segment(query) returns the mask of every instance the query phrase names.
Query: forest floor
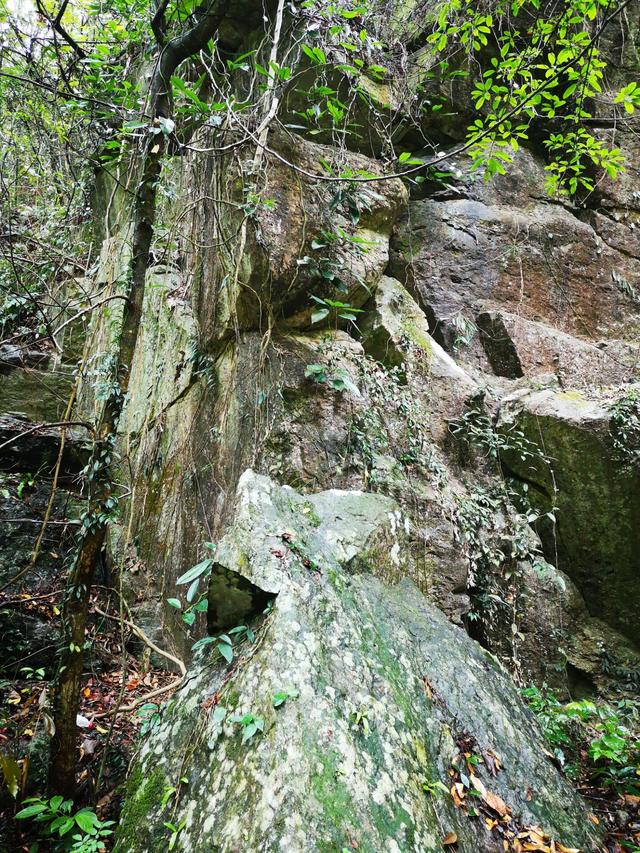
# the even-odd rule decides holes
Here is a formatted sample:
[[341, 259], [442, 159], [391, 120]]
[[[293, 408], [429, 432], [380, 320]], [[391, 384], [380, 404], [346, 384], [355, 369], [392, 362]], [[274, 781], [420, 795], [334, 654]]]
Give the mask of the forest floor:
[[[83, 679], [78, 721], [77, 805], [92, 805], [100, 819], [117, 821], [121, 808], [127, 771], [144, 737], [158, 720], [162, 704], [168, 701], [179, 680], [177, 673], [151, 665], [148, 649], [134, 655], [130, 647], [140, 650], [130, 629], [117, 621], [117, 612], [107, 621], [95, 608], [106, 613], [107, 606], [103, 595], [100, 601], [94, 600], [92, 622], [87, 632], [88, 666]], [[17, 822], [12, 818], [26, 797], [45, 794], [48, 744], [52, 723], [50, 709], [52, 685], [48, 678], [52, 675], [43, 668], [32, 668], [26, 660], [13, 677], [0, 679], [0, 753], [14, 757], [20, 770], [19, 778], [12, 780], [4, 765], [2, 769], [7, 786], [13, 785], [17, 795], [11, 800], [5, 789], [0, 796], [0, 853], [35, 851], [36, 827], [31, 821]], [[17, 596], [0, 594], [0, 609], [11, 607], [41, 618], [56, 620], [60, 611], [60, 590], [34, 596], [26, 592]], [[41, 840], [38, 852], [59, 849]], [[111, 849], [108, 839], [104, 849]]]

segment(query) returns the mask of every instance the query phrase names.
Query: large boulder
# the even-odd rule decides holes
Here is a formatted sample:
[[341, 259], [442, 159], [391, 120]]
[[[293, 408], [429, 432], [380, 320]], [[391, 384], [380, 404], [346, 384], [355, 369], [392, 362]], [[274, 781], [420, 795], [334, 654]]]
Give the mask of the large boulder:
[[555, 374], [561, 387], [577, 388], [614, 385], [629, 381], [637, 376], [640, 371], [640, 348], [636, 345], [617, 340], [602, 340], [596, 345], [560, 331], [545, 324], [527, 320], [520, 316], [504, 311], [483, 311], [476, 318], [482, 345], [495, 375], [515, 379], [525, 376], [533, 378]]
[[[502, 460], [519, 481], [531, 484], [527, 495], [542, 509], [543, 523], [538, 526], [547, 559], [554, 563], [574, 581], [584, 598], [589, 611], [629, 637], [636, 644], [639, 640], [637, 615], [640, 602], [638, 579], [640, 568], [640, 472], [636, 464], [624, 458], [620, 441], [612, 427], [612, 409], [616, 398], [590, 398], [578, 391], [560, 392], [547, 389], [533, 392], [521, 391], [504, 401], [497, 424], [500, 431], [518, 429], [531, 442], [540, 448], [540, 454], [522, 454], [506, 449]], [[551, 520], [543, 516], [555, 507]]]
[[304, 497], [248, 470], [239, 480], [237, 518], [218, 545], [215, 555], [217, 576], [240, 576], [243, 585], [261, 591], [253, 600], [273, 599], [266, 615], [255, 614], [256, 642], [238, 645], [230, 667], [216, 655], [215, 642], [202, 648], [177, 695], [164, 710], [161, 722], [145, 743], [131, 777], [115, 849], [121, 853], [158, 850], [175, 827], [183, 851], [304, 851], [357, 849], [368, 853], [435, 850], [454, 840], [465, 853], [503, 850], [503, 841], [536, 833], [584, 851], [598, 850], [598, 834], [581, 801], [545, 754], [538, 728], [511, 681], [492, 656], [447, 621], [411, 583], [411, 561], [404, 545], [408, 524], [393, 500], [379, 495], [335, 490]]

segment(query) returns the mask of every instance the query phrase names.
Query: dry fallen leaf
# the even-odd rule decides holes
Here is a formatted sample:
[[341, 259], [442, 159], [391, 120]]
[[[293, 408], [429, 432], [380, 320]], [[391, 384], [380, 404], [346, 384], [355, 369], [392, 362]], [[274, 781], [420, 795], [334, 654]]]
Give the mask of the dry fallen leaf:
[[509, 808], [499, 796], [489, 791], [485, 791], [482, 795], [482, 797], [487, 806], [497, 813], [502, 817], [503, 817], [509, 814]]
[[545, 843], [547, 839], [546, 835], [540, 830], [534, 829], [532, 828], [529, 833], [529, 837], [531, 842], [541, 844]]
[[[450, 792], [453, 799], [456, 807], [459, 808], [463, 805], [464, 790], [460, 783], [456, 783], [451, 787]], [[462, 788], [462, 797], [458, 792], [457, 788]]]
[[456, 844], [458, 839], [456, 832], [449, 832], [444, 838], [442, 842], [444, 846], [448, 846]]
[[481, 780], [476, 776], [474, 775], [470, 777], [470, 782], [472, 787], [481, 794], [482, 798], [486, 793], [486, 788]]
[[599, 825], [600, 821], [594, 814], [590, 813], [588, 813], [587, 818], [595, 825]]

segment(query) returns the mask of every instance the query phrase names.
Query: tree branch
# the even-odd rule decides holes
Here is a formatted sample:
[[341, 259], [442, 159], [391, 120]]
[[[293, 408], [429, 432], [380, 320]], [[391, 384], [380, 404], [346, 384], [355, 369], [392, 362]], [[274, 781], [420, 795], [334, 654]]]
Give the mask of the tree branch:
[[79, 59], [85, 59], [87, 54], [74, 38], [70, 35], [63, 25], [61, 21], [68, 4], [68, 0], [64, 0], [55, 18], [51, 18], [42, 4], [41, 0], [36, 0], [37, 11], [41, 15], [75, 52]]

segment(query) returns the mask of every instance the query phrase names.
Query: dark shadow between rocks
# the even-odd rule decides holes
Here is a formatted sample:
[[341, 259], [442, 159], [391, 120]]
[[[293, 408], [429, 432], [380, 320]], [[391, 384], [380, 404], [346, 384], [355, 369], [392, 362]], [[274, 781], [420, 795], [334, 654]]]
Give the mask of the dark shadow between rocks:
[[215, 635], [241, 625], [246, 625], [262, 613], [277, 596], [262, 589], [238, 573], [217, 563], [212, 567], [208, 596], [208, 635]]

